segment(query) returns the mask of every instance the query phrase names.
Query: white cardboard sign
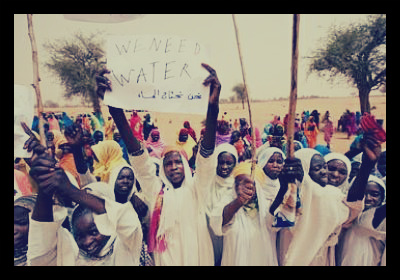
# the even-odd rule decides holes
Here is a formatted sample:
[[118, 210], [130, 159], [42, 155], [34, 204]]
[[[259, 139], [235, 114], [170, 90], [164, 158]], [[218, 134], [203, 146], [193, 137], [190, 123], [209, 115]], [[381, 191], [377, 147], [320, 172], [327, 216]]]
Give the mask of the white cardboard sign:
[[21, 122], [25, 122], [29, 128], [32, 125], [34, 114], [35, 94], [33, 88], [28, 86], [18, 85], [14, 84], [14, 158], [19, 157], [31, 157], [31, 153], [28, 153], [27, 150], [23, 149], [24, 143], [30, 138], [24, 131], [21, 125]]
[[202, 86], [203, 81], [209, 74], [207, 70], [202, 67], [200, 63], [208, 63], [204, 46], [198, 42], [176, 36], [156, 35], [140, 35], [136, 36], [109, 36], [107, 42], [107, 68], [111, 71], [109, 75], [113, 90], [105, 94], [104, 103], [111, 106], [126, 109], [145, 110], [159, 112], [206, 114], [209, 95], [209, 87]]

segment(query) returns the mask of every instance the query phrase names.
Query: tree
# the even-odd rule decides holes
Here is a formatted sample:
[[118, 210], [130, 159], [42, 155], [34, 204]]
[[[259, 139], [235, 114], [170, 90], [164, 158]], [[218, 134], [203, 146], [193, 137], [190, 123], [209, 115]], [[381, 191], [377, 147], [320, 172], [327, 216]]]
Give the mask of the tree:
[[44, 107], [49, 108], [58, 108], [59, 106], [59, 104], [58, 103], [51, 100], [47, 100], [44, 104]]
[[71, 41], [63, 40], [59, 40], [54, 43], [48, 43], [44, 45], [51, 55], [50, 61], [45, 65], [51, 70], [60, 78], [62, 84], [65, 88], [65, 92], [64, 97], [68, 99], [74, 96], [79, 96], [83, 97], [85, 101], [91, 103], [95, 112], [101, 112], [100, 102], [96, 93], [96, 83], [95, 76], [101, 69], [105, 68], [106, 62], [104, 52], [101, 46], [101, 43], [95, 40], [97, 34], [93, 34], [86, 36], [80, 33], [76, 33]]
[[243, 110], [244, 108], [244, 101], [245, 99], [244, 86], [243, 84], [239, 84], [234, 87], [233, 87], [232, 91], [234, 91], [236, 95], [236, 99], [239, 100], [243, 101], [242, 102]]
[[347, 28], [343, 29], [334, 29], [330, 33], [325, 47], [316, 51], [310, 66], [310, 72], [316, 72], [321, 76], [325, 76], [326, 72], [330, 73], [330, 78], [340, 75], [347, 77], [349, 82], [357, 87], [359, 94], [361, 113], [370, 112], [369, 93], [373, 90], [377, 89], [386, 84], [386, 15], [373, 15], [368, 18], [368, 22], [364, 24], [351, 25]]

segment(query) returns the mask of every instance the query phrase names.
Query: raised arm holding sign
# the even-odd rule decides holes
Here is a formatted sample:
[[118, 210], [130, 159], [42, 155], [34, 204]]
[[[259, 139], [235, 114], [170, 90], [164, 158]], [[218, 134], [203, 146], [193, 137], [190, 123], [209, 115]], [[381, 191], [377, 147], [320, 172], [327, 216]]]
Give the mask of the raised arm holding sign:
[[[199, 86], [203, 88], [202, 90], [206, 90], [209, 85], [209, 95], [207, 92], [207, 101], [208, 99], [205, 138], [204, 136], [203, 144], [205, 148], [210, 149], [214, 148], [215, 144], [215, 137], [217, 120], [219, 109], [219, 98], [221, 89], [221, 85], [218, 78], [215, 70], [207, 64], [202, 63], [201, 65], [210, 75], [205, 79], [202, 82]], [[135, 138], [123, 111], [123, 109], [113, 107], [109, 105], [109, 111], [114, 120], [117, 127], [127, 147], [129, 153], [134, 153], [139, 151], [141, 147], [139, 140]], [[100, 98], [107, 98], [108, 94], [114, 90], [114, 84], [108, 78], [103, 75], [110, 74], [110, 71], [106, 70], [100, 73], [96, 78], [97, 82], [97, 92]], [[136, 107], [136, 103], [132, 105]], [[104, 93], [110, 91], [106, 94]]]
[[[141, 182], [142, 192], [151, 212], [151, 221], [148, 238], [149, 250], [154, 253], [156, 266], [171, 265], [213, 265], [213, 249], [207, 226], [206, 216], [204, 210], [205, 201], [210, 190], [211, 183], [209, 174], [214, 170], [215, 159], [213, 155], [215, 143], [216, 126], [219, 108], [219, 99], [221, 87], [215, 70], [206, 64], [200, 64], [210, 75], [198, 85], [209, 91], [207, 106], [206, 129], [204, 137], [200, 144], [200, 150], [199, 155], [196, 159], [196, 172], [193, 176], [184, 152], [180, 148], [168, 146], [164, 149], [159, 177], [155, 173], [155, 166], [145, 148], [133, 134], [122, 109], [109, 106], [109, 111], [127, 147], [136, 178]], [[104, 91], [112, 89], [110, 84], [105, 77], [97, 77], [99, 95], [104, 96]]]

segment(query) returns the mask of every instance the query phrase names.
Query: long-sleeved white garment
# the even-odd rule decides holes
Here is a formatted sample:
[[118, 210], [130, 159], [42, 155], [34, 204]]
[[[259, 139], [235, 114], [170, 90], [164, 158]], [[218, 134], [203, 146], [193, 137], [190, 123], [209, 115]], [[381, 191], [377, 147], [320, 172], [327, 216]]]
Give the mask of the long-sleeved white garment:
[[295, 226], [291, 230], [293, 236], [283, 260], [284, 265], [304, 266], [313, 265], [334, 265], [334, 247], [337, 242], [337, 237], [343, 224], [347, 223], [353, 220], [362, 210], [363, 201], [347, 202], [344, 194], [336, 187], [329, 185], [322, 187], [311, 179], [309, 174], [311, 159], [316, 154], [320, 154], [315, 149], [301, 149], [295, 153], [295, 157], [301, 159], [304, 172], [304, 178], [300, 188], [300, 196], [303, 209], [302, 214], [296, 221]]
[[[54, 206], [54, 222], [40, 222], [30, 219], [29, 237], [28, 240], [29, 247], [27, 253], [28, 265], [35, 266], [47, 266], [51, 265], [66, 266], [85, 265], [90, 266], [94, 265], [138, 266], [139, 262], [143, 236], [140, 223], [136, 213], [130, 204], [120, 204], [106, 197], [102, 197], [105, 201], [106, 213], [101, 215], [93, 214], [94, 221], [100, 233], [111, 237], [100, 254], [106, 257], [99, 259], [89, 259], [81, 254], [72, 234], [66, 229], [61, 226], [67, 214], [66, 208]], [[87, 185], [95, 189], [96, 184], [103, 184], [108, 187], [105, 183], [100, 182]]]
[[[258, 210], [252, 210], [253, 213], [246, 212], [243, 207], [238, 210], [230, 222], [221, 228], [223, 236], [223, 252], [221, 265], [226, 266], [232, 266], [236, 265], [245, 266], [272, 266], [277, 265], [276, 246], [276, 232], [270, 228], [274, 218], [269, 212], [269, 208], [279, 189], [279, 187], [276, 188], [276, 192], [273, 196], [268, 190], [264, 189], [263, 184], [256, 179], [256, 190], [259, 208]], [[213, 219], [220, 219], [220, 228], [222, 225], [222, 214], [224, 206], [236, 198], [236, 193], [233, 187], [230, 198], [226, 197], [225, 203], [221, 203], [220, 211], [213, 212], [218, 214]], [[214, 226], [214, 231], [217, 232], [215, 221], [210, 225]]]
[[377, 208], [376, 207], [367, 210], [360, 215], [346, 232], [343, 238], [343, 248], [341, 254], [341, 266], [369, 266], [386, 265], [386, 256], [385, 252], [386, 244], [386, 219], [383, 220], [376, 229], [372, 225], [372, 221]]
[[[215, 152], [215, 162], [214, 173], [209, 175], [213, 177], [210, 191], [207, 198], [207, 212], [208, 222], [215, 222], [215, 218], [209, 219], [214, 209], [214, 208], [218, 207], [221, 201], [226, 195], [231, 193], [232, 189], [234, 186], [234, 179], [231, 174], [226, 178], [220, 177], [216, 172], [217, 167], [218, 163], [218, 156], [222, 153], [229, 153], [234, 157], [236, 166], [238, 163], [238, 156], [236, 148], [232, 144], [224, 143], [217, 146]], [[212, 228], [209, 223], [209, 230], [213, 245], [214, 253], [214, 258], [216, 263], [220, 263], [222, 256], [223, 244], [223, 240], [222, 233], [215, 234]], [[217, 223], [219, 223], [221, 219], [217, 219]]]
[[196, 172], [193, 177], [190, 168], [186, 159], [182, 155], [182, 159], [184, 166], [185, 178], [180, 188], [175, 189], [166, 177], [161, 164], [159, 178], [155, 175], [155, 165], [145, 148], [143, 154], [138, 156], [130, 156], [129, 160], [131, 162], [138, 180], [141, 185], [143, 194], [145, 201], [149, 206], [149, 210], [153, 211], [157, 197], [162, 187], [162, 182], [165, 184], [164, 189], [163, 202], [159, 227], [157, 233], [157, 238], [163, 237], [166, 243], [166, 249], [162, 252], [154, 252], [155, 262], [156, 266], [207, 265], [213, 265], [214, 261], [211, 239], [208, 231], [206, 219], [206, 197], [211, 185], [212, 176], [209, 175], [215, 172], [214, 154], [205, 159], [199, 152], [196, 159]]
[[[273, 180], [266, 175], [262, 170], [255, 178], [255, 183], [258, 202], [258, 209], [246, 212], [243, 207], [239, 209], [231, 220], [226, 225], [222, 226], [222, 218], [224, 207], [238, 197], [233, 185], [230, 190], [219, 202], [219, 206], [214, 206], [214, 209], [210, 215], [210, 226], [217, 235], [223, 235], [223, 252], [221, 265], [228, 266], [232, 266], [236, 265], [243, 266], [278, 266], [276, 250], [276, 233], [280, 228], [272, 228], [275, 217], [269, 213], [269, 209], [279, 190], [280, 184], [278, 179]], [[272, 148], [267, 148], [259, 158], [260, 167], [263, 167], [272, 155], [276, 152], [281, 153], [283, 158], [285, 158], [281, 150]], [[276, 212], [283, 210], [279, 208]]]

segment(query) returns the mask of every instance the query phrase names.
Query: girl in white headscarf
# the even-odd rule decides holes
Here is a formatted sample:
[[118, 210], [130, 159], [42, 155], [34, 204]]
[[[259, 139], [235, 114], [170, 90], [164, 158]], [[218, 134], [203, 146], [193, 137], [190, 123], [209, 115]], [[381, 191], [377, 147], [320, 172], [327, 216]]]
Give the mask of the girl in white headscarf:
[[321, 154], [317, 150], [307, 148], [299, 150], [295, 153], [295, 157], [301, 160], [304, 172], [304, 178], [302, 183], [300, 196], [303, 209], [292, 230], [293, 237], [291, 241], [287, 252], [284, 258], [284, 265], [335, 265], [334, 247], [337, 242], [337, 237], [343, 224], [353, 219], [361, 212], [362, 206], [362, 201], [348, 202], [342, 192], [337, 188], [327, 184], [326, 168], [326, 164]]
[[[210, 173], [215, 172], [215, 159], [211, 156], [206, 158], [200, 154], [196, 159], [196, 172], [193, 177], [185, 152], [178, 147], [165, 147], [161, 160], [163, 164], [160, 168], [158, 178], [155, 171], [156, 167], [146, 149], [143, 149], [143, 154], [136, 156], [130, 156], [130, 161], [141, 184], [145, 202], [152, 212], [149, 233], [148, 247], [150, 251], [154, 252], [154, 258], [156, 266], [180, 265], [214, 265], [212, 244], [206, 221], [206, 196], [208, 195], [212, 177]], [[183, 166], [184, 178], [179, 188], [175, 188], [173, 184], [167, 177], [164, 166], [167, 155], [173, 152], [179, 153], [181, 163]]]
[[349, 159], [345, 155], [340, 153], [333, 152], [323, 156], [326, 162], [328, 167], [328, 184], [332, 185], [338, 188], [346, 195], [350, 187], [348, 180], [351, 170], [351, 163]]
[[[148, 229], [149, 223], [149, 215], [148, 206], [144, 202], [143, 194], [138, 191], [137, 181], [132, 167], [128, 164], [122, 164], [117, 166], [116, 166], [111, 170], [109, 178], [109, 187], [107, 190], [107, 195], [111, 198], [118, 202], [123, 204], [128, 203], [132, 205], [138, 215], [139, 219], [141, 222], [143, 232], [143, 236], [147, 236]], [[153, 266], [154, 263], [149, 254], [147, 249], [147, 245], [144, 239], [142, 246], [142, 249], [140, 263], [141, 266]]]
[[340, 255], [340, 261], [342, 266], [373, 266], [386, 265], [386, 256], [385, 252], [386, 246], [386, 205], [381, 206], [385, 198], [385, 185], [382, 180], [370, 174], [368, 181], [368, 184], [373, 183], [377, 184], [380, 189], [378, 203], [372, 207], [367, 205], [367, 200], [369, 195], [368, 186], [366, 192], [366, 210], [357, 218], [349, 229], [348, 228], [343, 237], [343, 246]]
[[248, 175], [250, 178], [251, 163], [247, 162], [241, 162], [234, 170], [232, 176], [238, 180], [230, 193], [226, 195], [221, 203], [221, 223], [219, 226], [223, 234], [223, 252], [221, 266], [228, 266], [236, 265], [245, 266], [263, 265], [268, 266], [277, 265], [275, 244], [272, 244], [271, 233], [267, 225], [272, 223], [269, 212], [270, 202], [264, 193], [263, 184], [267, 177], [260, 167], [256, 166], [254, 171], [255, 175], [255, 183], [252, 183], [253, 189], [253, 198], [247, 204], [241, 205], [241, 195], [238, 189], [241, 183], [239, 175]]
[[[285, 157], [281, 150], [277, 148], [267, 148], [261, 151], [258, 157], [258, 163], [254, 170], [255, 176], [255, 188], [256, 198], [250, 203], [237, 207], [240, 199], [240, 194], [236, 188], [231, 190], [224, 198], [221, 202], [219, 210], [220, 223], [211, 225], [215, 227], [219, 226], [218, 230], [224, 235], [224, 244], [222, 260], [222, 265], [260, 265], [271, 266], [278, 265], [276, 250], [276, 230], [271, 229], [274, 221], [274, 216], [270, 214], [270, 207], [275, 199], [280, 187], [278, 176], [282, 170]], [[238, 165], [233, 172], [233, 176], [237, 179], [239, 175], [245, 174], [250, 176], [251, 163], [245, 162]], [[241, 185], [239, 181], [235, 183]]]
[[207, 215], [209, 226], [210, 235], [213, 243], [214, 253], [214, 261], [215, 265], [220, 265], [222, 256], [223, 245], [222, 230], [222, 213], [218, 213], [223, 209], [220, 206], [221, 201], [226, 195], [231, 193], [234, 186], [234, 179], [231, 175], [233, 169], [238, 163], [238, 154], [236, 149], [233, 145], [226, 143], [218, 145], [215, 152], [216, 154], [216, 172], [212, 176], [214, 177], [210, 192], [207, 199]]
[[[133, 266], [138, 266], [142, 244], [142, 232], [139, 220], [135, 211], [130, 205], [116, 203], [109, 195], [109, 186], [105, 183], [100, 182], [87, 185], [87, 190], [72, 191], [80, 194], [80, 202], [89, 197], [85, 192], [93, 194], [92, 201], [99, 199], [103, 200], [105, 213], [97, 214], [88, 207], [77, 206], [74, 210], [72, 216], [72, 233], [61, 226], [67, 215], [64, 207], [53, 206], [52, 217], [51, 221], [44, 222], [41, 218], [32, 216], [29, 233], [28, 264], [34, 266], [50, 265], [67, 266], [120, 266], [124, 265]], [[81, 223], [82, 219], [85, 219], [86, 223]]]
[[[98, 215], [93, 214], [96, 218], [94, 219], [95, 223], [101, 234], [110, 235], [110, 238], [100, 253], [101, 257], [97, 258], [87, 257], [83, 251], [81, 250], [75, 265], [136, 265], [134, 266], [140, 265], [140, 258], [142, 249], [142, 241], [143, 235], [139, 221], [138, 217], [136, 212], [131, 210], [132, 208], [129, 204], [119, 203], [115, 204], [116, 200], [114, 190], [113, 192], [111, 187], [99, 182], [87, 185], [85, 188], [88, 192], [107, 201], [106, 203], [114, 205], [114, 211], [107, 210], [110, 212], [107, 220], [103, 219], [98, 218]], [[126, 237], [130, 236], [127, 219], [132, 219], [138, 228], [135, 232], [135, 239], [131, 239], [136, 243], [132, 246], [129, 246], [124, 242]], [[125, 212], [124, 214], [117, 212]], [[130, 195], [130, 197], [133, 193], [133, 190]], [[118, 227], [116, 229], [114, 224]], [[109, 220], [113, 220], [111, 223]]]
[[344, 237], [344, 243], [341, 258], [341, 266], [386, 266], [386, 213], [383, 214], [384, 216], [379, 223], [373, 224], [376, 219], [378, 212], [386, 212], [386, 205], [376, 208], [372, 208], [366, 211], [357, 219], [355, 221], [352, 227], [348, 229]]

